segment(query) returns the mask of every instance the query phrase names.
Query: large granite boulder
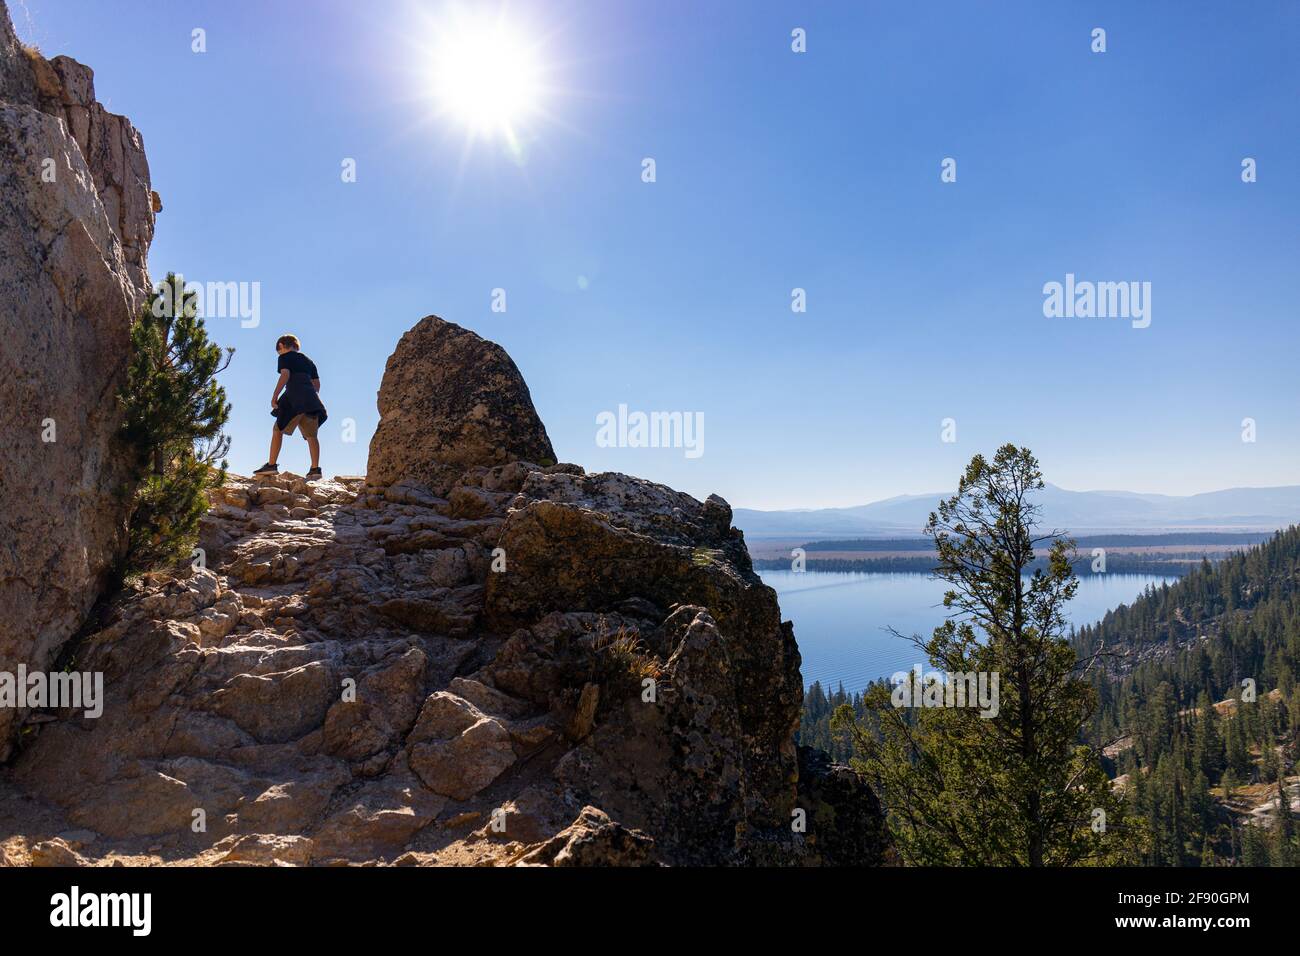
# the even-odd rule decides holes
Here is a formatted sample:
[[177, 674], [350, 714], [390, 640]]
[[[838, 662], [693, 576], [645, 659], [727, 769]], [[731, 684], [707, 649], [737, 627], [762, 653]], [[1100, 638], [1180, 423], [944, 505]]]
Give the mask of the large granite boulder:
[[[118, 423], [115, 395], [125, 375], [131, 320], [148, 291], [146, 256], [154, 229], [153, 195], [140, 136], [125, 118], [109, 113], [95, 99], [91, 70], [64, 56], [49, 60], [18, 42], [5, 5], [0, 1], [0, 274], [0, 487], [0, 671], [47, 670], [100, 594], [105, 574], [119, 552], [126, 514], [123, 461], [114, 439]], [[22, 711], [0, 708], [0, 761], [8, 757]]]
[[528, 387], [508, 354], [500, 347], [459, 326], [431, 314], [404, 334], [386, 365], [378, 396], [380, 421], [369, 448], [368, 478], [373, 485], [388, 486], [403, 480], [419, 481], [443, 495], [468, 467], [500, 465], [519, 460], [552, 465], [556, 458], [547, 433], [533, 406]]

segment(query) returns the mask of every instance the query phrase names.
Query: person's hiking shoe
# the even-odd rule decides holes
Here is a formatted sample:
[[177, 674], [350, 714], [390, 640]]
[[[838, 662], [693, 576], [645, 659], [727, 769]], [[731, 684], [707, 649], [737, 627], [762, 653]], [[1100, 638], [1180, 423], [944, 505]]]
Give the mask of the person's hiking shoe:
[[252, 473], [256, 476], [272, 474], [278, 474], [278, 464], [273, 464], [268, 462], [256, 470]]
[[321, 469], [318, 467], [312, 468], [307, 472], [305, 477], [307, 481], [323, 480], [323, 475]]

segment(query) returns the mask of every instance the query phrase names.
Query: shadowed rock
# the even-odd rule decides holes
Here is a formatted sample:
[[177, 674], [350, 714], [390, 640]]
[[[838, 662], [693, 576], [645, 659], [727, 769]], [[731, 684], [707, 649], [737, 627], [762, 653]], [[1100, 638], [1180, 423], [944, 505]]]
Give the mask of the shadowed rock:
[[[121, 492], [125, 463], [114, 439], [119, 419], [115, 395], [124, 379], [134, 313], [147, 291], [146, 257], [154, 224], [148, 167], [139, 135], [125, 118], [109, 113], [95, 99], [92, 70], [64, 56], [48, 60], [17, 42], [5, 5], [0, 7], [0, 343], [0, 568], [0, 671], [47, 670], [100, 594], [102, 582], [122, 543], [128, 499]], [[0, 759], [7, 758], [22, 711], [0, 708]]]
[[[715, 818], [720, 807], [754, 825], [778, 827], [788, 822], [794, 803], [797, 769], [794, 742], [802, 698], [798, 650], [789, 626], [782, 623], [774, 592], [753, 573], [741, 533], [731, 526], [729, 505], [716, 495], [703, 502], [661, 485], [619, 474], [578, 475], [530, 474], [503, 527], [499, 543], [509, 560], [506, 572], [488, 575], [486, 612], [490, 621], [503, 629], [537, 621], [552, 611], [619, 612], [629, 601], [641, 607], [695, 606], [695, 611], [649, 618], [660, 629], [646, 636], [647, 650], [667, 663], [675, 696], [655, 710], [668, 720], [662, 734], [700, 762], [705, 751], [687, 730], [680, 742], [670, 727], [683, 707], [694, 714], [694, 701], [710, 699], [716, 740], [726, 739], [727, 757], [717, 756], [714, 773], [666, 781], [665, 788], [675, 790], [673, 809], [698, 786], [698, 806], [671, 824], [716, 853], [740, 849], [728, 838], [710, 844], [708, 837], [728, 834]], [[595, 757], [602, 760], [625, 749], [612, 734]]]

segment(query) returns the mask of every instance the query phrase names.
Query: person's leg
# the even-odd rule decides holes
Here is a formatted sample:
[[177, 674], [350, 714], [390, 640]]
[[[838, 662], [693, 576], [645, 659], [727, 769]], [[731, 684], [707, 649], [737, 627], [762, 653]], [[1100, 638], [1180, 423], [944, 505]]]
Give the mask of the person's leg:
[[277, 463], [278, 456], [280, 452], [283, 440], [283, 434], [277, 426], [273, 424], [273, 430], [270, 448], [268, 463], [273, 465]]
[[319, 468], [320, 446], [318, 438], [318, 419], [310, 415], [303, 415], [301, 422], [302, 434], [308, 445], [311, 459], [311, 469], [315, 470]]

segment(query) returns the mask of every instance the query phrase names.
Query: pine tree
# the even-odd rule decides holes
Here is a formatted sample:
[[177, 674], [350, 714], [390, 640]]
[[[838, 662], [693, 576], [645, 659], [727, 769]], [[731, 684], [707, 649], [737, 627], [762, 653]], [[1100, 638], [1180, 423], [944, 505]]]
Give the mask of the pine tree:
[[1269, 841], [1259, 825], [1247, 824], [1242, 830], [1242, 861], [1244, 865], [1254, 867], [1267, 866], [1271, 863]]
[[[1129, 851], [1124, 800], [1111, 788], [1097, 751], [1078, 742], [1095, 706], [1096, 694], [1081, 676], [1081, 664], [1066, 638], [1065, 607], [1076, 591], [1071, 545], [1054, 534], [1035, 535], [1039, 509], [1029, 498], [1044, 486], [1037, 462], [1028, 450], [1007, 444], [989, 461], [977, 454], [962, 476], [956, 495], [940, 504], [925, 530], [934, 538], [938, 564], [935, 574], [951, 586], [943, 601], [951, 616], [927, 642], [914, 638], [935, 668], [948, 674], [982, 674], [999, 680], [998, 712], [991, 717], [970, 706], [897, 707], [888, 687], [876, 686], [866, 698], [870, 721], [860, 721], [849, 709], [840, 708], [835, 721], [853, 733], [856, 767], [867, 775], [888, 811], [891, 831], [905, 861], [921, 865], [1069, 865], [1122, 859]], [[1037, 544], [1051, 540], [1047, 566], [1026, 577]]]
[[1229, 767], [1223, 774], [1221, 780], [1224, 802], [1231, 801], [1239, 784], [1239, 782], [1233, 770]]
[[1290, 805], [1290, 800], [1286, 785], [1284, 770], [1279, 767], [1275, 776], [1278, 798], [1278, 808], [1275, 816], [1273, 857], [1275, 866], [1295, 866], [1300, 856], [1296, 849], [1295, 838], [1296, 829]]
[[1236, 780], [1249, 780], [1251, 775], [1251, 764], [1247, 746], [1245, 723], [1243, 716], [1243, 708], [1239, 706], [1234, 717], [1228, 721], [1228, 727], [1226, 753], [1226, 761]]
[[1200, 867], [1213, 867], [1217, 865], [1217, 860], [1211, 838], [1208, 833], [1203, 840], [1201, 849], [1200, 862]]
[[1260, 774], [1262, 780], [1277, 780], [1281, 771], [1281, 763], [1276, 748], [1270, 744], [1266, 744], [1263, 748], [1260, 763]]
[[1209, 780], [1215, 780], [1221, 775], [1224, 765], [1224, 746], [1219, 727], [1218, 714], [1208, 694], [1203, 690], [1198, 698], [1195, 740], [1195, 762], [1199, 770]]
[[206, 491], [224, 482], [229, 438], [222, 433], [231, 409], [215, 376], [226, 367], [234, 349], [223, 350], [209, 339], [193, 293], [185, 291], [182, 277], [171, 273], [150, 296], [131, 330], [132, 350], [125, 387], [118, 397], [123, 410], [122, 438], [131, 454], [133, 498], [126, 553], [120, 571], [125, 575], [149, 571], [188, 555], [196, 537], [199, 521], [207, 507]]
[[1300, 684], [1297, 684], [1292, 690], [1288, 712], [1290, 743], [1292, 752], [1300, 759]]
[[1153, 774], [1151, 790], [1153, 797], [1151, 815], [1149, 821], [1153, 831], [1153, 864], [1164, 866], [1181, 866], [1184, 849], [1184, 822], [1180, 802], [1180, 792], [1175, 761], [1167, 754], [1160, 757]]

